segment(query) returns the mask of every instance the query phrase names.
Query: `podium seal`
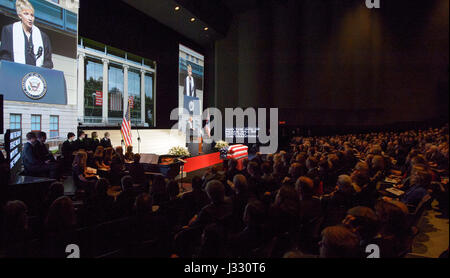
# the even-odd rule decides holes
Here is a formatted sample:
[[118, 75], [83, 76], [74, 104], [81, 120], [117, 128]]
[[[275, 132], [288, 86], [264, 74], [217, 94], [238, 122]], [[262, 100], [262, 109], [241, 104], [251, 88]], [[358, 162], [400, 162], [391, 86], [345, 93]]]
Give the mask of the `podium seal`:
[[47, 83], [45, 79], [39, 74], [34, 72], [32, 72], [25, 75], [22, 80], [22, 89], [25, 94], [30, 98], [35, 100], [40, 99], [45, 96], [45, 95], [47, 91]]

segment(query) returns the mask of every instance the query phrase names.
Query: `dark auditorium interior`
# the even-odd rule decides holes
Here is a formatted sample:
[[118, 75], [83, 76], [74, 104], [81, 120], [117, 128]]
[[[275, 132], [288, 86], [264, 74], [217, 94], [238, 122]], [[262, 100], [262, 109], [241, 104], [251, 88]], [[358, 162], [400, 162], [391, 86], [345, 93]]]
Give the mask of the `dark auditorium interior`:
[[[0, 260], [11, 258], [80, 258], [255, 259], [367, 258], [428, 259], [449, 258], [449, 0], [88, 0], [0, 0], [0, 46]], [[45, 55], [52, 55], [53, 68], [39, 67], [43, 46]], [[32, 11], [34, 23], [29, 36], [24, 18], [25, 11]], [[236, 118], [228, 122], [228, 112], [244, 110], [242, 123]], [[25, 51], [26, 60], [20, 62], [20, 51]], [[25, 48], [16, 43], [18, 37], [25, 42]], [[10, 23], [13, 42], [8, 44]], [[15, 32], [22, 25], [24, 36]], [[35, 56], [33, 46], [42, 50]], [[63, 85], [65, 93], [55, 90]]]

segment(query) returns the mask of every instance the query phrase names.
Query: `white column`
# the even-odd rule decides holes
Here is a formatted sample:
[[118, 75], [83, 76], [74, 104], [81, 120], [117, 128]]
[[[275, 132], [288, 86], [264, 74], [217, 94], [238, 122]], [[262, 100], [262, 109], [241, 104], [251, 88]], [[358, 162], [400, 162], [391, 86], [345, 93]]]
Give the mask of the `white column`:
[[102, 89], [103, 93], [103, 97], [102, 116], [102, 122], [106, 124], [108, 123], [108, 70], [109, 60], [105, 59], [102, 59], [103, 65], [103, 87]]
[[141, 107], [141, 123], [145, 124], [145, 118], [146, 114], [145, 107], [145, 75], [146, 71], [145, 70], [141, 70]]
[[84, 122], [84, 97], [85, 69], [85, 54], [83, 53], [78, 53], [78, 84], [77, 93], [78, 111], [78, 115], [77, 115], [80, 122]]
[[127, 65], [123, 65], [124, 75], [124, 84], [123, 107], [123, 115], [124, 117], [126, 112], [128, 101], [128, 72], [129, 66]]

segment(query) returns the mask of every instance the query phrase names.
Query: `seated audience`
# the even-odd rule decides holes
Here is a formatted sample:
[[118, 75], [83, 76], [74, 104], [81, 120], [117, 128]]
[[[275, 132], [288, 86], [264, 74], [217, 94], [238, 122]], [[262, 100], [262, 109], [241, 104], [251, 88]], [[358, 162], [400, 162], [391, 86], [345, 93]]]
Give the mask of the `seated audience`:
[[87, 192], [91, 192], [96, 181], [97, 177], [95, 173], [89, 172], [86, 164], [87, 162], [87, 153], [83, 151], [78, 151], [73, 162], [72, 169], [72, 173], [74, 184], [77, 188], [77, 189], [81, 189]]
[[104, 164], [104, 150], [102, 146], [98, 146], [95, 150], [93, 158], [93, 164], [92, 166], [97, 169], [106, 169], [110, 168], [108, 165]]
[[3, 213], [3, 223], [1, 231], [2, 238], [0, 239], [1, 247], [5, 252], [5, 255], [10, 258], [15, 257], [24, 257], [28, 256], [27, 249], [29, 239], [27, 207], [22, 201], [16, 200], [7, 202], [4, 208]]
[[127, 146], [125, 156], [124, 154], [124, 159], [129, 161], [133, 161], [134, 159], [133, 147], [131, 146]]
[[322, 232], [322, 239], [320, 243], [320, 258], [356, 258], [361, 257], [359, 242], [358, 237], [347, 228], [343, 226], [332, 226], [325, 228]]
[[192, 179], [192, 191], [186, 193], [182, 195], [182, 199], [184, 203], [184, 207], [185, 213], [184, 223], [187, 223], [194, 215], [199, 213], [202, 208], [207, 205], [209, 201], [208, 196], [206, 192], [202, 190], [202, 179], [198, 176], [194, 176]]

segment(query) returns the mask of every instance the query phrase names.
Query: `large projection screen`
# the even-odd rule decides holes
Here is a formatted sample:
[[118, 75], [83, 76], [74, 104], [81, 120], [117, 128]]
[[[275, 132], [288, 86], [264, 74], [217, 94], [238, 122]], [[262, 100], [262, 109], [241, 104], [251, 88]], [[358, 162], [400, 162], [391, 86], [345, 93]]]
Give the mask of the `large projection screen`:
[[204, 80], [204, 56], [180, 44], [179, 47], [179, 109], [179, 130], [183, 131], [186, 134], [200, 135], [202, 124], [201, 114], [203, 110]]

